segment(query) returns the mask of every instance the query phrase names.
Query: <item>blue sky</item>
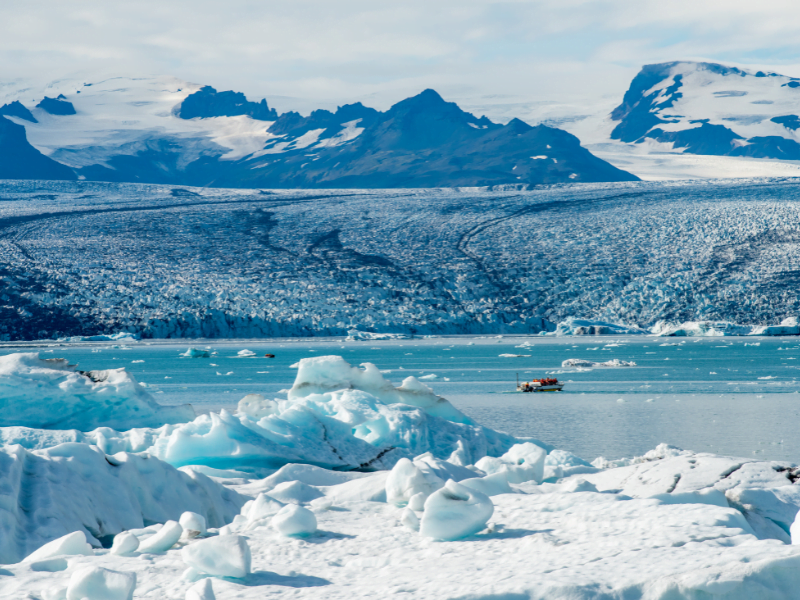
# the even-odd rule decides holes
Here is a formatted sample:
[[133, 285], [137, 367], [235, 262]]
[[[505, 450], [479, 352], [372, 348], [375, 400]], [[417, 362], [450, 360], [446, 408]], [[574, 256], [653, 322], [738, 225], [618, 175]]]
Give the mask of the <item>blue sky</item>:
[[0, 2], [0, 79], [52, 80], [77, 74], [174, 75], [190, 81], [244, 91], [248, 96], [274, 98], [280, 109], [289, 109], [294, 97], [332, 103], [361, 99], [379, 108], [431, 86], [447, 97], [541, 101], [621, 95], [642, 64], [682, 59], [715, 61], [800, 75], [800, 3], [781, 0], [742, 1], [738, 0], [504, 0], [397, 0], [393, 2], [350, 0], [228, 0], [224, 2], [201, 0], [139, 0], [122, 3], [95, 0]]

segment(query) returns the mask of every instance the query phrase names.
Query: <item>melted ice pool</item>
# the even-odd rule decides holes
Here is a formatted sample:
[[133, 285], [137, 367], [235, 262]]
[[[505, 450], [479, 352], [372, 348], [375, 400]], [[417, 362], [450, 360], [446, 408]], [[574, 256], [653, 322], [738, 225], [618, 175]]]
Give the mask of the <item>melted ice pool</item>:
[[[63, 356], [86, 370], [125, 367], [164, 404], [192, 403], [199, 412], [233, 406], [247, 393], [261, 393], [270, 397], [291, 386], [295, 371], [290, 366], [303, 357], [339, 354], [352, 364], [374, 362], [395, 385], [413, 374], [483, 425], [519, 436], [532, 436], [590, 460], [600, 455], [610, 458], [640, 455], [663, 441], [688, 449], [729, 455], [800, 462], [800, 439], [795, 434], [800, 407], [800, 338], [615, 338], [597, 337], [555, 338], [523, 337], [481, 338], [461, 336], [419, 340], [353, 342], [296, 340], [264, 341], [236, 340], [145, 342], [125, 344], [20, 345], [3, 344], [0, 353], [38, 350], [43, 358]], [[513, 392], [517, 372], [521, 380], [549, 375], [567, 383], [563, 392], [548, 394], [517, 394]], [[636, 367], [561, 368], [567, 358], [603, 362], [614, 359], [636, 362]], [[188, 358], [180, 356], [189, 346], [212, 352], [209, 358]], [[241, 350], [251, 350], [256, 356], [239, 356]]]

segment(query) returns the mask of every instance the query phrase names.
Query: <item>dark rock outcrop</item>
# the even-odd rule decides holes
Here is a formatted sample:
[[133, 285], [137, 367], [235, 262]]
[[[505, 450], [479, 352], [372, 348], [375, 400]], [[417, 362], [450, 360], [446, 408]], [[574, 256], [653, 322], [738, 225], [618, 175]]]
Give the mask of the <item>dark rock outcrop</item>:
[[230, 91], [219, 92], [211, 86], [205, 86], [198, 91], [186, 97], [178, 109], [178, 116], [183, 119], [219, 117], [224, 116], [238, 116], [247, 115], [256, 120], [269, 121], [274, 121], [278, 118], [277, 111], [269, 108], [265, 99], [258, 102], [249, 102], [243, 93]]

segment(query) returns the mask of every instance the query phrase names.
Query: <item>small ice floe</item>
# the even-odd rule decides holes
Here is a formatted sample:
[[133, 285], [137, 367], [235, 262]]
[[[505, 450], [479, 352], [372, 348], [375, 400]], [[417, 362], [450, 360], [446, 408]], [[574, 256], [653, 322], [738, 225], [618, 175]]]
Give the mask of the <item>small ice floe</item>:
[[189, 347], [184, 353], [179, 356], [190, 358], [209, 358], [210, 354], [207, 350], [197, 349], [199, 348]]
[[719, 373], [715, 372], [713, 372], [713, 371], [708, 374], [712, 375], [716, 375]]
[[251, 357], [256, 356], [256, 353], [252, 351], [247, 349], [242, 349], [244, 350], [240, 350], [237, 354], [238, 357]]
[[434, 374], [430, 374], [419, 377], [418, 379], [423, 380], [430, 380], [437, 379], [438, 377], [438, 375]]
[[529, 357], [532, 355], [515, 354], [503, 353], [505, 354], [500, 354], [499, 357]]
[[636, 366], [636, 363], [631, 361], [623, 361], [618, 359], [614, 359], [604, 362], [595, 362], [582, 359], [568, 359], [562, 362], [562, 367], [631, 367]]
[[762, 380], [768, 380], [775, 379], [778, 377], [774, 376], [763, 376], [765, 377], [760, 377], [757, 379]]
[[133, 359], [132, 364], [143, 363], [146, 361], [142, 360], [134, 360]]
[[744, 346], [760, 346], [760, 342], [756, 342], [754, 343], [745, 343]]

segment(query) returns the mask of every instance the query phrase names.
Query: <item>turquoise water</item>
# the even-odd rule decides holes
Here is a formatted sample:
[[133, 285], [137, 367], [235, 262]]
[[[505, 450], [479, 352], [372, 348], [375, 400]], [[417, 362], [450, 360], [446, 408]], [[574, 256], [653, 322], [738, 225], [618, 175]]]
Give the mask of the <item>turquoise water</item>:
[[[549, 338], [529, 337], [479, 338], [462, 336], [420, 340], [357, 342], [294, 340], [236, 340], [197, 342], [142, 342], [123, 345], [98, 344], [15, 346], [5, 343], [0, 352], [39, 351], [43, 357], [65, 357], [84, 370], [125, 367], [164, 404], [192, 403], [199, 412], [234, 406], [248, 392], [279, 398], [293, 382], [295, 370], [290, 366], [305, 357], [339, 354], [354, 365], [369, 361], [390, 372], [384, 375], [398, 385], [405, 376], [438, 376], [424, 382], [482, 424], [520, 436], [532, 436], [591, 460], [598, 456], [616, 458], [641, 454], [663, 442], [698, 451], [800, 462], [800, 437], [796, 433], [800, 417], [800, 338], [670, 338]], [[564, 392], [551, 394], [514, 394], [516, 374], [522, 379], [553, 375], [566, 383]], [[569, 357], [599, 362], [615, 359], [637, 362], [635, 367], [577, 369], [560, 367]], [[190, 346], [212, 349], [216, 354], [210, 358], [189, 359], [178, 356]], [[258, 353], [254, 358], [239, 358], [236, 353], [244, 348]], [[276, 354], [274, 360], [262, 357], [267, 352]], [[499, 354], [530, 355], [511, 358]]]

